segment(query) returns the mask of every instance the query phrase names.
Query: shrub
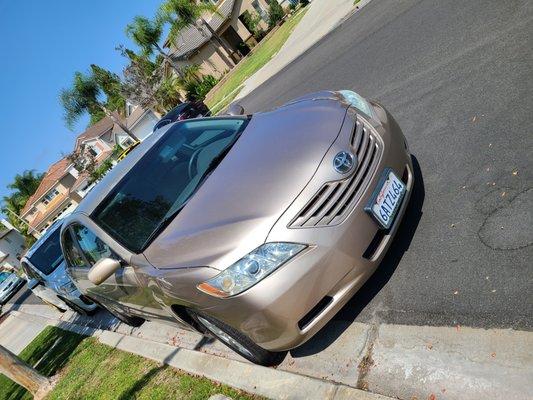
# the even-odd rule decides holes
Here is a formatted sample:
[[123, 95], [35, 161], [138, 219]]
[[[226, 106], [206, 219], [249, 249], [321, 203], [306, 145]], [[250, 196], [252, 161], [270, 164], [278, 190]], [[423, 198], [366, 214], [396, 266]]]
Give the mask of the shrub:
[[269, 20], [269, 28], [272, 28], [280, 22], [284, 16], [284, 12], [283, 9], [277, 0], [269, 0], [269, 8], [268, 12]]
[[104, 176], [113, 166], [112, 160], [108, 158], [99, 166], [93, 171], [90, 173], [89, 178], [89, 183], [97, 182], [97, 181], [101, 180]]
[[201, 79], [195, 80], [190, 80], [184, 83], [185, 89], [187, 93], [187, 99], [191, 101], [196, 101], [203, 100], [209, 91], [218, 83], [218, 79], [211, 75], [204, 75]]
[[240, 19], [248, 30], [249, 30], [257, 41], [260, 41], [265, 35], [264, 30], [260, 28], [259, 24], [261, 21], [261, 17], [256, 13], [252, 13], [246, 10], [242, 15]]

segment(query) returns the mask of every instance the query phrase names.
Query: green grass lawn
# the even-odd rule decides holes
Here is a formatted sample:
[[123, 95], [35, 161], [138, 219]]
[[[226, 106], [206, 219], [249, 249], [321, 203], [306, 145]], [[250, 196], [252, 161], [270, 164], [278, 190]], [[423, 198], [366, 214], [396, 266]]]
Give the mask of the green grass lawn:
[[[255, 47], [252, 55], [246, 58], [237, 65], [229, 74], [232, 74], [228, 78], [221, 86], [216, 88], [216, 92], [206, 102], [210, 108], [217, 105], [216, 109], [212, 110], [214, 115], [223, 109], [235, 98], [239, 91], [237, 90], [243, 83], [248, 78], [262, 67], [276, 54], [286, 41], [296, 26], [305, 14], [306, 8], [302, 10], [288, 19], [281, 27], [268, 38], [266, 38]], [[220, 105], [216, 104], [224, 100]]]
[[[196, 400], [207, 399], [213, 394], [222, 393], [236, 400], [253, 399], [258, 398], [200, 377], [192, 376], [171, 367], [165, 366], [132, 354], [120, 351], [99, 343], [96, 339], [79, 335], [53, 327], [48, 327], [31, 342], [19, 356], [33, 366], [37, 362], [37, 370], [48, 376], [60, 373], [60, 381], [46, 399], [68, 399], [83, 400], [87, 399], [112, 400], [148, 399], [153, 400], [179, 399]], [[0, 399], [5, 400], [32, 399], [32, 395], [0, 374]]]

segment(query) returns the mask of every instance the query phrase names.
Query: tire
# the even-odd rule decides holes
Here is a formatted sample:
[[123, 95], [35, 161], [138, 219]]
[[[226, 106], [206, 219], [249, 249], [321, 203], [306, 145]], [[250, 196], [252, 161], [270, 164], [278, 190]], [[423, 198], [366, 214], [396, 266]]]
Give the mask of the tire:
[[253, 342], [250, 338], [228, 325], [210, 316], [200, 313], [195, 312], [188, 310], [192, 318], [193, 318], [222, 343], [240, 355], [253, 363], [265, 366], [269, 366], [278, 365], [284, 358], [287, 352], [272, 352], [264, 349]]
[[113, 316], [122, 322], [130, 326], [135, 327], [140, 327], [145, 321], [145, 320], [139, 317], [135, 316], [126, 315], [110, 309], [107, 309]]

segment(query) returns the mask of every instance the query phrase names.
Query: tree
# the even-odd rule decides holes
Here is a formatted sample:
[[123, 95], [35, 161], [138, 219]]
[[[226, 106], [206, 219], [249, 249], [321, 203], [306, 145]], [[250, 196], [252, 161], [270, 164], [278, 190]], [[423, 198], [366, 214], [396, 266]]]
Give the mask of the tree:
[[44, 175], [44, 174], [35, 172], [35, 170], [25, 170], [22, 174], [18, 174], [14, 177], [13, 182], [6, 186], [13, 191], [10, 195], [3, 197], [3, 203], [1, 209], [2, 213], [8, 218], [9, 222], [23, 233], [28, 241], [29, 237], [28, 232], [28, 226], [21, 221], [20, 213], [26, 204], [28, 200], [36, 191]]
[[54, 383], [54, 379], [50, 379], [42, 375], [36, 370], [27, 364], [6, 348], [0, 345], [0, 372], [13, 381], [27, 389], [34, 397], [34, 399], [43, 399], [49, 391], [53, 388]]
[[7, 185], [8, 189], [15, 190], [22, 198], [24, 203], [23, 207], [28, 199], [30, 197], [35, 193], [41, 182], [44, 175], [43, 173], [36, 173], [35, 170], [25, 170], [22, 174], [18, 174], [14, 176], [13, 182]]
[[95, 81], [105, 95], [106, 97], [106, 107], [111, 110], [116, 111], [120, 114], [124, 113], [126, 105], [126, 100], [122, 92], [122, 82], [118, 75], [92, 63], [90, 67]]
[[73, 124], [83, 115], [88, 113], [91, 117], [91, 123], [95, 123], [103, 117], [107, 116], [124, 131], [136, 140], [138, 139], [126, 126], [113, 111], [118, 111], [114, 108], [114, 103], [107, 101], [101, 99], [104, 93], [98, 82], [99, 77], [96, 77], [94, 73], [86, 75], [78, 71], [75, 72], [73, 82], [71, 88], [62, 90], [60, 94], [60, 99], [64, 109], [64, 118], [68, 128], [72, 130]]
[[264, 30], [260, 27], [260, 23], [262, 19], [260, 15], [254, 12], [253, 13], [247, 10], [245, 10], [242, 15], [242, 22], [246, 27], [253, 35], [256, 40], [259, 41], [265, 36]]
[[154, 62], [145, 54], [137, 54], [131, 50], [121, 46], [117, 49], [129, 60], [129, 64], [123, 71], [123, 84], [122, 89], [125, 96], [132, 101], [145, 109], [150, 108], [155, 110], [161, 113], [165, 113], [180, 101], [179, 90], [176, 90], [171, 98], [166, 98], [161, 88], [165, 85], [165, 77], [162, 63], [163, 59], [161, 56], [156, 57]]
[[179, 68], [167, 52], [166, 53], [160, 45], [161, 38], [163, 31], [163, 23], [158, 19], [153, 21], [145, 17], [140, 16], [136, 16], [132, 23], [128, 24], [126, 28], [126, 35], [142, 50], [142, 54], [148, 57], [152, 55], [156, 52], [164, 58], [175, 71], [179, 74]]
[[[210, 3], [197, 2], [190, 0], [166, 0], [161, 4], [158, 15], [158, 19], [166, 23], [170, 24], [169, 40], [175, 44], [178, 35], [185, 29], [191, 27], [196, 28], [201, 35], [208, 40], [213, 43], [216, 51], [229, 65], [234, 65], [238, 60], [234, 59], [233, 51], [220, 37], [206, 21], [202, 16], [206, 13], [212, 13], [219, 14], [216, 6]], [[225, 50], [233, 60], [229, 60], [224, 53], [219, 50], [219, 45]], [[206, 28], [210, 35], [207, 34], [203, 28]]]
[[85, 172], [90, 175], [94, 172], [97, 166], [96, 162], [95, 157], [91, 152], [87, 151], [85, 144], [81, 144], [78, 149], [78, 151], [75, 151], [67, 156], [67, 158], [72, 164], [75, 169], [79, 172]]
[[161, 80], [156, 93], [156, 97], [157, 103], [159, 107], [165, 110], [169, 110], [173, 108], [177, 105], [181, 103], [181, 96], [180, 92], [182, 88], [182, 80], [180, 77], [170, 76], [164, 76]]
[[283, 18], [285, 14], [282, 7], [281, 6], [278, 2], [277, 0], [269, 0], [269, 8], [268, 13], [269, 19], [268, 24], [269, 22], [269, 27], [272, 28], [280, 22]]

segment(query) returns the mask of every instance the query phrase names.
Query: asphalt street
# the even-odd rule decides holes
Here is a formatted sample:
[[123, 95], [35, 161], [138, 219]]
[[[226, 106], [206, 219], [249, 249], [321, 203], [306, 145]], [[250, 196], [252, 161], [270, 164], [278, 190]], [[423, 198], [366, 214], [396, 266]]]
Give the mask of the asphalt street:
[[396, 241], [376, 274], [366, 285], [309, 346], [321, 346], [317, 341], [332, 341], [351, 321], [429, 325], [463, 325], [488, 328], [495, 327], [531, 330], [533, 323], [533, 219], [531, 210], [533, 206], [533, 99], [533, 69], [532, 64], [533, 3], [526, 1], [458, 1], [374, 0], [350, 18], [274, 77], [241, 101], [248, 112], [266, 110], [306, 93], [324, 89], [352, 89], [385, 105], [397, 119], [407, 138], [419, 170], [413, 199]]
[[[310, 91], [349, 88], [384, 104], [397, 119], [407, 138], [415, 161], [417, 185], [409, 208], [395, 242], [375, 275], [320, 334], [293, 353], [295, 357], [323, 353], [338, 338], [354, 329], [352, 322], [410, 324], [414, 325], [492, 327], [532, 330], [533, 324], [532, 270], [533, 246], [533, 175], [531, 166], [533, 150], [532, 49], [533, 6], [527, 1], [462, 2], [373, 0], [285, 69], [245, 98], [242, 103], [248, 111], [266, 110]], [[105, 328], [114, 328], [118, 322], [102, 310], [93, 318], [80, 317], [69, 311], [62, 316], [23, 288], [3, 308], [5, 313], [10, 309]]]

